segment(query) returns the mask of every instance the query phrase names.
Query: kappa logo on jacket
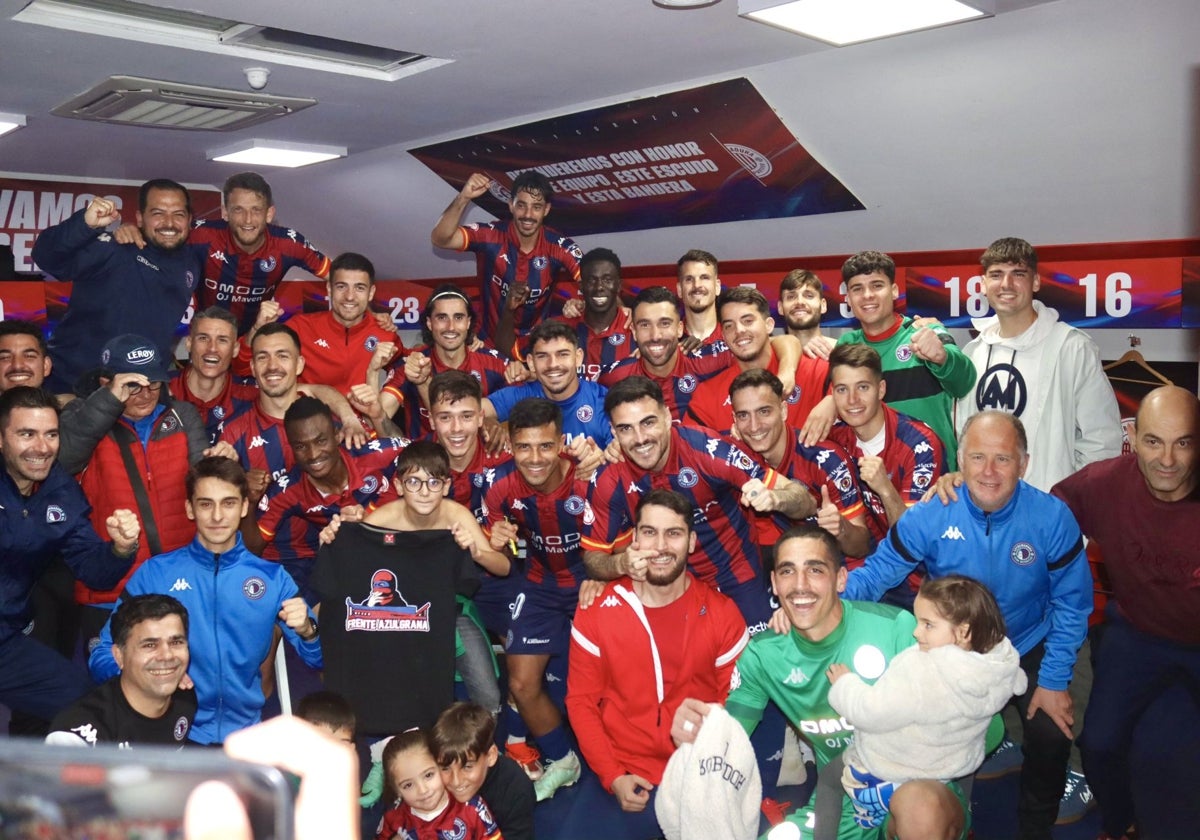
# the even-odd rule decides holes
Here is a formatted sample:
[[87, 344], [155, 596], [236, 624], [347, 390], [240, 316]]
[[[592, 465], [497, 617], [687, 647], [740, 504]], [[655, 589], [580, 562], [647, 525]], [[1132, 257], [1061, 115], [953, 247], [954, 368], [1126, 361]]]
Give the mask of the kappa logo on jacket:
[[941, 539], [958, 540], [965, 541], [966, 538], [958, 527], [952, 525], [947, 528], [945, 532], [941, 535]]
[[169, 591], [173, 592], [180, 591], [192, 590], [192, 588], [186, 579], [187, 578], [180, 577], [175, 580]]
[[601, 604], [601, 608], [612, 607], [619, 607], [621, 604], [621, 600], [615, 595], [608, 595]]

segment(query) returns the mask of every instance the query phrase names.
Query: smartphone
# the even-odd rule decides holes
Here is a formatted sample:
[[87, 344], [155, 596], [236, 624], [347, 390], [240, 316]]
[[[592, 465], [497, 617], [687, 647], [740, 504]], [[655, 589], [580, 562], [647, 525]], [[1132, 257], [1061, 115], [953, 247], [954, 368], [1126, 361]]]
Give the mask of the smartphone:
[[0, 837], [10, 840], [51, 838], [58, 840], [125, 838], [133, 840], [184, 840], [183, 817], [188, 794], [204, 780], [219, 780], [230, 786], [244, 803], [255, 840], [293, 840], [293, 779], [278, 769], [233, 760], [217, 749], [138, 746], [129, 750], [106, 744], [89, 747], [58, 746], [21, 738], [0, 738]]

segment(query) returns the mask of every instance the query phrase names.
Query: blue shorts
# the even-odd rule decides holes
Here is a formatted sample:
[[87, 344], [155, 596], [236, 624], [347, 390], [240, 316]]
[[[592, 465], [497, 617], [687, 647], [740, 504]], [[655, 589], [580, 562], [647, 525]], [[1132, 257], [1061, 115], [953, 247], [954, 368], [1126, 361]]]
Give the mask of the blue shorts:
[[516, 596], [525, 582], [523, 577], [515, 572], [506, 578], [480, 574], [481, 587], [471, 599], [481, 615], [486, 629], [499, 638], [504, 638], [509, 626]]
[[505, 650], [507, 654], [547, 655], [567, 653], [570, 643], [571, 624], [578, 604], [579, 592], [578, 587], [564, 589], [535, 585], [527, 582], [513, 602], [512, 619], [506, 638]]

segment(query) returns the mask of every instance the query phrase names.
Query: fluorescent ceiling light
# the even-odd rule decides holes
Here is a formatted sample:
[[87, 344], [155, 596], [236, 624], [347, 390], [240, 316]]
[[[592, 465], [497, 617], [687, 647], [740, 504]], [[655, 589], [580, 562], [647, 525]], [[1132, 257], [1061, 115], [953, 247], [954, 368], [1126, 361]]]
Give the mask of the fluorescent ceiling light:
[[956, 0], [792, 0], [788, 2], [764, 2], [760, 0], [740, 0], [739, 15], [838, 46], [862, 42], [987, 16], [987, 12]]
[[22, 115], [7, 113], [0, 113], [0, 136], [1, 136], [26, 125], [26, 118]]
[[393, 81], [449, 63], [450, 59], [438, 59], [419, 54], [246, 23], [234, 20], [125, 0], [33, 0], [12, 16], [12, 20], [125, 40], [233, 56], [260, 62], [267, 62], [387, 81]]
[[275, 166], [293, 168], [305, 166], [346, 156], [349, 151], [344, 147], [324, 146], [252, 139], [208, 151], [208, 159], [215, 161], [260, 166]]

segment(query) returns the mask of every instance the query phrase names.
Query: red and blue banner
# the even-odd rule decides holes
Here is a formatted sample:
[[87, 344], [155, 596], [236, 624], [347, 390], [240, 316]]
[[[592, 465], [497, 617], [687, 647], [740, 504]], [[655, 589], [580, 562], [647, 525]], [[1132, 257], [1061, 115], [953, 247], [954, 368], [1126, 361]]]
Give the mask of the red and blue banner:
[[410, 153], [458, 190], [475, 171], [493, 178], [492, 190], [476, 202], [488, 212], [505, 219], [512, 181], [521, 171], [535, 168], [548, 177], [555, 191], [549, 225], [569, 236], [828, 213], [863, 209], [862, 203], [802, 146], [748, 79], [740, 78], [423, 147]]

